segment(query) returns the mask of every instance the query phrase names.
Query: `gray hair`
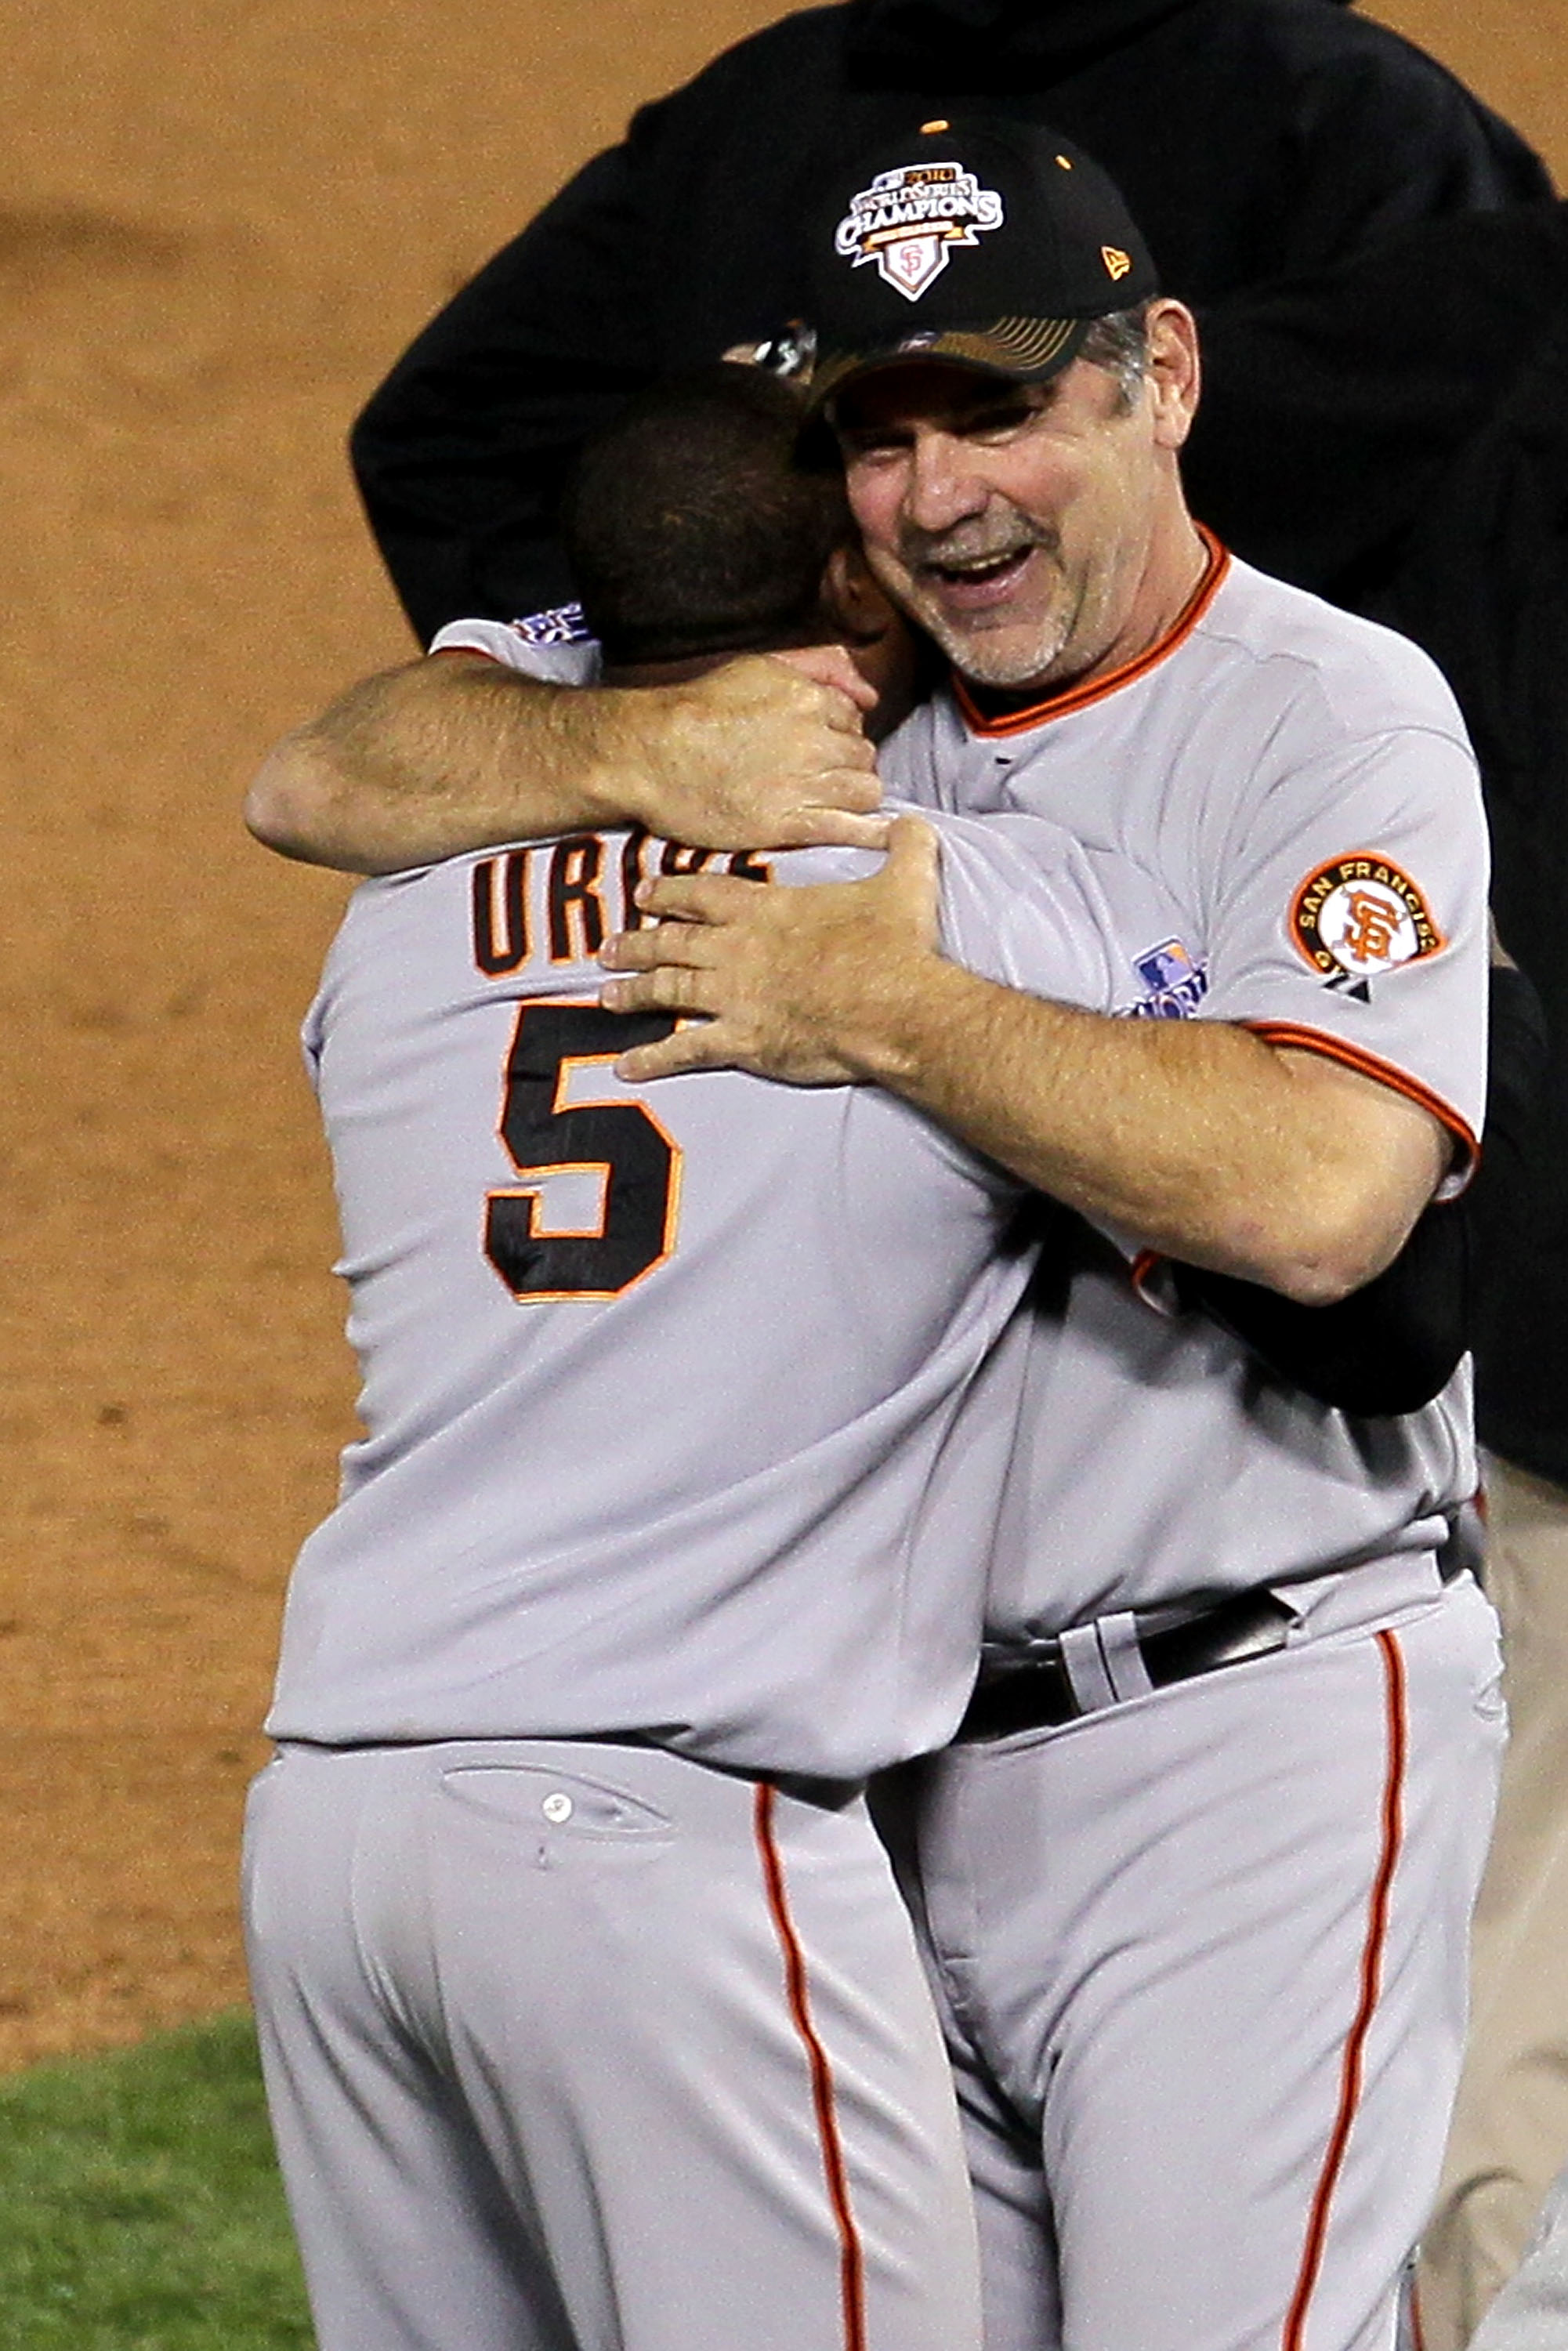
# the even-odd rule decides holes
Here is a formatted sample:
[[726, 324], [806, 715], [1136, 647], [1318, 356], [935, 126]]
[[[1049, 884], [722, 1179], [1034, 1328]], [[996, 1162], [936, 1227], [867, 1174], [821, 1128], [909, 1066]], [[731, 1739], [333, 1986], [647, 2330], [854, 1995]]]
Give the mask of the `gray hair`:
[[1133, 308], [1106, 314], [1092, 320], [1077, 356], [1113, 375], [1119, 386], [1119, 405], [1125, 413], [1136, 402], [1148, 368], [1148, 313], [1150, 306], [1147, 302]]

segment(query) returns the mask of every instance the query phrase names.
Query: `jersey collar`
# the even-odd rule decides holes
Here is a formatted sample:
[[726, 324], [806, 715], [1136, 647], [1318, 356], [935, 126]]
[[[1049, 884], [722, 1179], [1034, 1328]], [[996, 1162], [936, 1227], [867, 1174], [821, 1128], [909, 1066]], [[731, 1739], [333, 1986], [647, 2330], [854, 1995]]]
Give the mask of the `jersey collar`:
[[951, 682], [957, 705], [972, 735], [995, 739], [1030, 731], [1050, 720], [1079, 711], [1138, 680], [1169, 655], [1188, 637], [1210, 605], [1229, 568], [1230, 555], [1207, 525], [1195, 525], [1207, 551], [1206, 567], [1197, 586], [1168, 631], [1133, 661], [1092, 681], [1048, 695], [1036, 703], [991, 714], [982, 709], [965, 680], [955, 672]]

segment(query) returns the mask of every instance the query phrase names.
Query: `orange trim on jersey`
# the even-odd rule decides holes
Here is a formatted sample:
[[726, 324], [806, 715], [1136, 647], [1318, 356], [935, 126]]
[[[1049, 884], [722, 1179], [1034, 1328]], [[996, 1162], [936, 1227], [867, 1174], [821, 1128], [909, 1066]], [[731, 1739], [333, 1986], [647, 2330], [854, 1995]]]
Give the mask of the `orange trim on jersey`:
[[1129, 1270], [1129, 1280], [1135, 1293], [1145, 1301], [1159, 1311], [1163, 1311], [1149, 1291], [1148, 1284], [1166, 1260], [1164, 1253], [1146, 1248], [1139, 1251]]
[[1384, 1667], [1387, 1761], [1381, 1806], [1381, 1850], [1371, 1892], [1360, 1972], [1360, 2001], [1344, 2045], [1339, 2104], [1312, 2202], [1297, 2283], [1281, 2336], [1281, 2351], [1301, 2351], [1309, 2307], [1321, 2273], [1332, 2203], [1362, 2093], [1365, 2046], [1380, 1992], [1393, 1880], [1403, 1841], [1403, 1794], [1407, 1747], [1405, 1666], [1396, 1634], [1385, 1630], [1375, 1635]]
[[789, 1912], [783, 1866], [774, 1832], [775, 1788], [764, 1782], [757, 1787], [754, 1809], [755, 1830], [768, 1903], [783, 1957], [788, 1997], [792, 2019], [807, 2054], [826, 2187], [841, 2244], [841, 2294], [843, 2351], [867, 2351], [863, 2253], [852, 2208], [836, 2111], [831, 2068], [810, 2012], [805, 1957]]
[[956, 672], [951, 682], [964, 720], [974, 734], [986, 738], [1008, 737], [1086, 707], [1141, 678], [1167, 657], [1189, 636], [1210, 605], [1231, 564], [1228, 552], [1207, 526], [1197, 524], [1197, 531], [1207, 553], [1203, 577], [1168, 631], [1134, 660], [1102, 676], [1083, 683], [1022, 709], [990, 717], [975, 702], [964, 680]]
[[1414, 2351], [1427, 2351], [1425, 2331], [1421, 2314], [1418, 2281], [1413, 2277], [1411, 2281], [1409, 2298], [1409, 2314]]
[[486, 1198], [531, 1199], [537, 1211], [542, 1204], [543, 1186], [549, 1178], [559, 1175], [587, 1176], [600, 1179], [600, 1204], [595, 1222], [582, 1226], [555, 1225], [541, 1233], [537, 1228], [537, 1217], [530, 1219], [529, 1238], [545, 1240], [562, 1239], [601, 1240], [605, 1237], [610, 1166], [606, 1161], [565, 1161], [538, 1167], [519, 1167], [516, 1170], [521, 1180], [517, 1186], [490, 1190]]
[[1334, 1035], [1292, 1024], [1266, 1021], [1249, 1021], [1239, 1024], [1273, 1046], [1313, 1052], [1374, 1079], [1423, 1108], [1457, 1139], [1467, 1155], [1466, 1176], [1472, 1172], [1480, 1154], [1479, 1141], [1462, 1117], [1441, 1098], [1406, 1072]]

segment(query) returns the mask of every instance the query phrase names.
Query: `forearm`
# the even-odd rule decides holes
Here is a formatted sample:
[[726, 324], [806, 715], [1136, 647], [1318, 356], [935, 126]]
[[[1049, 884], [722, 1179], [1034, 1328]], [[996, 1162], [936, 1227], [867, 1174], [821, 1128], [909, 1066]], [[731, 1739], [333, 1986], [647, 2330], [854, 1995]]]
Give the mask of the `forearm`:
[[[1441, 1174], [1442, 1139], [1432, 1122], [1370, 1081], [1276, 1048], [1225, 1023], [1114, 1020], [1024, 996], [931, 956], [910, 985], [872, 992], [857, 1025], [840, 1037], [844, 1059], [859, 1077], [894, 1092], [1036, 1187], [1159, 1252], [1265, 1285], [1303, 1303], [1322, 1304], [1359, 1287], [1391, 1259]], [[1369, 1182], [1369, 1132], [1347, 1108], [1373, 1121], [1380, 1165]]]
[[500, 841], [634, 819], [635, 776], [626, 693], [562, 687], [536, 681], [478, 657], [445, 655], [372, 676], [347, 690], [317, 719], [285, 737], [269, 755], [246, 794], [246, 821], [257, 839], [284, 855], [361, 873], [397, 871]]
[[[883, 868], [863, 881], [772, 890], [721, 875], [667, 876], [641, 885], [637, 904], [653, 922], [606, 942], [604, 1001], [616, 1011], [670, 1011], [681, 1019], [669, 1036], [629, 1049], [615, 1066], [634, 1083], [696, 1068], [737, 1067], [801, 1084], [871, 1082], [897, 1094], [1029, 1184], [1134, 1244], [1320, 1305], [1349, 1293], [1387, 1265], [1441, 1179], [1453, 1144], [1437, 1112], [1374, 1076], [1309, 1050], [1284, 1050], [1222, 1020], [1142, 1020], [1088, 1011], [980, 977], [938, 951], [936, 836], [905, 816], [894, 823]], [[1048, 933], [1072, 917], [1070, 892], [1036, 935], [1030, 968], [1061, 968]]]
[[446, 653], [363, 681], [274, 749], [248, 791], [245, 818], [258, 840], [283, 854], [356, 872], [394, 872], [505, 841], [630, 823], [706, 850], [739, 851], [823, 842], [878, 847], [885, 837], [873, 751], [860, 717], [873, 697], [841, 647], [828, 645], [781, 657], [742, 656], [684, 682], [628, 687], [549, 685], [476, 653]]

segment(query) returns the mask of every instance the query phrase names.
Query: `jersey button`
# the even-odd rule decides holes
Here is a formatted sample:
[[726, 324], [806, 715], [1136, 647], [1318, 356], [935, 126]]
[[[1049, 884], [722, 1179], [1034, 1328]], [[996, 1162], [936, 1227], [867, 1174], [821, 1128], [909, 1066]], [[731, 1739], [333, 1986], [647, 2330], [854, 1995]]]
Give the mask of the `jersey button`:
[[563, 1823], [571, 1817], [574, 1808], [571, 1797], [563, 1792], [557, 1791], [549, 1793], [543, 1799], [541, 1809], [545, 1818], [552, 1823]]

